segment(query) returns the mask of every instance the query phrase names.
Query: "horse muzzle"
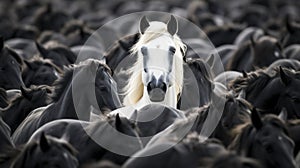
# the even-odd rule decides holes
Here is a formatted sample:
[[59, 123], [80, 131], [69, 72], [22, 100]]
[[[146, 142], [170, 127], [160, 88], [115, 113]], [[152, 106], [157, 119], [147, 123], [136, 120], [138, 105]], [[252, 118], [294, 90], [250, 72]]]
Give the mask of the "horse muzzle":
[[161, 102], [165, 99], [165, 95], [167, 90], [167, 85], [163, 82], [157, 82], [156, 84], [153, 82], [149, 82], [148, 86], [147, 84], [147, 89], [149, 97], [152, 102]]

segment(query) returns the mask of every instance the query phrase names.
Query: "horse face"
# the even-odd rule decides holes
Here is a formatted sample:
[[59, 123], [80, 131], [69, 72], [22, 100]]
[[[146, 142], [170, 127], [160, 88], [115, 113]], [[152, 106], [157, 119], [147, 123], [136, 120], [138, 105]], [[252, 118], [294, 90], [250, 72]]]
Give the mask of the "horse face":
[[[167, 89], [173, 85], [175, 77], [174, 76], [174, 63], [176, 48], [175, 50], [175, 45], [172, 40], [165, 37], [160, 37], [154, 40], [153, 40], [146, 45], [142, 47], [140, 51], [143, 57], [143, 65], [142, 80], [144, 85], [147, 89], [148, 94], [151, 101], [156, 102], [160, 102], [164, 100]], [[163, 45], [167, 43], [169, 45]]]
[[300, 84], [299, 74], [292, 71], [287, 70], [280, 67], [279, 76], [280, 81], [281, 85], [280, 86], [282, 87], [280, 96], [278, 102], [278, 107], [277, 108], [281, 110], [282, 108], [286, 108], [288, 113], [288, 118], [299, 118], [300, 114], [299, 110], [298, 110], [300, 107], [300, 93], [297, 88]]
[[[55, 68], [50, 65], [44, 64], [43, 65], [39, 65], [35, 67], [31, 67], [33, 66], [26, 68], [23, 72], [23, 76], [24, 82], [26, 86], [35, 85], [47, 85], [51, 86], [55, 80], [59, 77], [58, 73], [55, 69]], [[34, 64], [33, 62], [32, 64]]]
[[0, 55], [0, 87], [4, 88], [5, 89], [18, 89], [22, 86], [24, 86], [24, 84], [21, 75], [21, 59], [16, 53], [9, 49], [5, 47], [4, 47], [1, 52]]
[[111, 110], [118, 109], [116, 108], [122, 107], [122, 105], [119, 98], [117, 89], [117, 85], [115, 81], [110, 74], [107, 69], [101, 66], [99, 66], [99, 67], [97, 70], [97, 75], [95, 83], [96, 95], [99, 107], [100, 106], [105, 107], [110, 109]]
[[282, 168], [280, 167], [291, 168], [295, 168], [295, 163], [293, 157], [294, 142], [284, 133], [282, 129], [270, 124], [266, 124], [268, 125], [265, 125], [259, 130], [255, 136], [254, 144], [252, 145], [251, 156], [252, 157], [260, 159], [264, 161], [266, 166], [269, 167], [274, 167]]
[[19, 167], [30, 168], [34, 168], [32, 167], [39, 168], [47, 167], [64, 168], [73, 168], [78, 166], [78, 162], [75, 156], [75, 152], [72, 146], [66, 142], [65, 142], [61, 140], [56, 140], [56, 138], [50, 139], [44, 135], [42, 135], [39, 144], [37, 144], [27, 149], [28, 151], [24, 154], [27, 156], [24, 156], [26, 160], [21, 164], [24, 164]]
[[[295, 118], [293, 117], [299, 118], [300, 116], [300, 110], [299, 112], [300, 106], [300, 93], [298, 89], [296, 88], [298, 88], [300, 84], [300, 80], [296, 78], [295, 79], [285, 74], [287, 78], [290, 81], [285, 81], [285, 87], [284, 87], [282, 96], [280, 100], [280, 104], [281, 106], [286, 108], [288, 112], [289, 116], [289, 118]], [[283, 78], [283, 77], [284, 76], [280, 77]]]
[[250, 108], [249, 104], [247, 104], [245, 100], [242, 100], [233, 98], [229, 98], [226, 102], [225, 104], [224, 111], [222, 115], [222, 117], [215, 131], [215, 137], [221, 140], [226, 146], [230, 144], [232, 141], [234, 137], [232, 135], [232, 130], [237, 126], [245, 123], [250, 120]]
[[274, 62], [279, 59], [283, 59], [284, 57], [283, 55], [281, 46], [277, 40], [277, 39], [271, 37], [265, 36], [261, 38], [256, 42], [252, 41], [252, 46], [254, 50], [254, 65], [260, 67], [264, 67], [268, 66]]

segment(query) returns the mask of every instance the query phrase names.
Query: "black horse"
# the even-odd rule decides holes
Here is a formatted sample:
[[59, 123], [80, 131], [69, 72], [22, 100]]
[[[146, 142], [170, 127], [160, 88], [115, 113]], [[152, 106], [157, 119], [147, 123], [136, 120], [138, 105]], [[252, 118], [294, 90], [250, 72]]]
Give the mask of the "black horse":
[[136, 34], [130, 35], [123, 38], [114, 43], [113, 46], [103, 55], [105, 56], [107, 65], [114, 71], [120, 62], [125, 58], [130, 55], [130, 48], [136, 43], [139, 38], [139, 34], [138, 33]]
[[9, 48], [4, 45], [4, 43], [3, 38], [0, 38], [0, 87], [1, 87], [5, 89], [18, 89], [22, 86], [24, 86], [24, 85], [21, 74], [22, 70], [23, 61], [19, 55], [16, 52]]
[[10, 126], [12, 133], [14, 132], [19, 125], [27, 116], [31, 111], [39, 107], [47, 106], [50, 102], [50, 96], [52, 92], [50, 87], [43, 85], [39, 86], [33, 86], [29, 89], [21, 88], [21, 95], [14, 98], [11, 102], [9, 106], [4, 109], [1, 110], [3, 116], [3, 120]]
[[[211, 95], [215, 86], [214, 86], [212, 73], [210, 67], [210, 65], [205, 61], [201, 59], [191, 59], [186, 62], [188, 66], [192, 72], [197, 82], [198, 88], [198, 96], [199, 98], [198, 107], [200, 107], [209, 103], [211, 100], [212, 95]], [[196, 93], [189, 93], [190, 89], [189, 86], [184, 86], [183, 88], [183, 92], [182, 99], [185, 99], [184, 95], [187, 94], [187, 96], [186, 98]], [[194, 90], [192, 89], [191, 89], [192, 91]]]
[[227, 95], [226, 100], [222, 116], [216, 128], [210, 137], [212, 138], [216, 138], [222, 141], [222, 143], [226, 146], [227, 146], [233, 141], [234, 137], [233, 130], [237, 127], [250, 121], [250, 112], [252, 108], [251, 104], [242, 98], [240, 98], [242, 97], [236, 98], [232, 95]]
[[299, 44], [299, 42], [300, 42], [298, 38], [300, 34], [300, 27], [299, 23], [296, 22], [289, 18], [288, 17], [285, 21], [286, 30], [282, 32], [282, 43], [284, 47], [291, 46], [289, 45], [295, 44]]
[[46, 85], [51, 86], [54, 82], [55, 80], [59, 78], [60, 74], [62, 74], [62, 70], [54, 64], [53, 64], [51, 60], [43, 59], [39, 57], [35, 57], [28, 61], [25, 60], [24, 62], [26, 66], [25, 67], [23, 70], [22, 75], [23, 80], [26, 87], [30, 87], [30, 85]]
[[[37, 109], [29, 115], [13, 134], [13, 139], [18, 145], [26, 142], [35, 130], [48, 122], [58, 119], [71, 119], [90, 120], [90, 114], [89, 110], [91, 106], [99, 110], [106, 109], [107, 108], [112, 110], [122, 106], [118, 97], [117, 88], [116, 84], [111, 76], [111, 71], [106, 65], [94, 60], [86, 60], [86, 61], [65, 71], [64, 75], [55, 85], [54, 97], [52, 97], [53, 103], [46, 107]], [[93, 86], [96, 90], [92, 90]]]
[[251, 115], [251, 123], [246, 124], [237, 129], [236, 131], [239, 131], [239, 134], [230, 146], [230, 149], [236, 150], [239, 155], [257, 159], [266, 167], [283, 168], [295, 168], [296, 166], [295, 161], [293, 155], [294, 144], [292, 140], [288, 136], [288, 132], [286, 127], [283, 121], [276, 116], [272, 115], [267, 115], [262, 119], [257, 111], [253, 108]]
[[76, 156], [78, 152], [74, 149], [72, 145], [71, 145], [63, 139], [58, 139], [50, 136], [46, 136], [43, 132], [39, 138], [28, 143], [23, 146], [19, 147], [15, 149], [14, 148], [0, 156], [0, 165], [5, 166], [9, 166], [13, 168], [41, 168], [46, 167], [67, 168], [74, 168], [78, 167], [78, 162]]
[[66, 66], [75, 63], [76, 59], [76, 56], [68, 47], [61, 44], [59, 44], [56, 42], [49, 42], [46, 49], [42, 44], [36, 43], [36, 45], [41, 57], [45, 59], [49, 59], [52, 60], [53, 63], [60, 68], [63, 69], [64, 64]]
[[136, 121], [136, 125], [138, 129], [138, 133], [144, 146], [145, 146], [152, 137], [153, 136], [162, 131], [174, 123], [176, 120], [185, 118], [184, 112], [170, 107], [158, 104], [151, 104], [145, 106], [141, 109], [137, 111], [131, 116], [131, 120], [132, 120]]
[[[199, 138], [199, 134], [189, 134], [189, 135], [177, 144], [174, 140], [169, 140], [143, 149], [138, 152], [129, 159], [123, 166], [125, 168], [133, 168], [137, 167], [150, 168], [172, 168], [174, 167], [179, 168], [183, 168], [208, 167], [214, 158], [222, 154], [227, 152], [225, 148], [221, 144], [220, 142], [213, 139], [208, 140], [202, 143]], [[153, 155], [156, 151], [160, 151], [162, 149], [167, 149], [160, 152]]]
[[244, 90], [246, 94], [246, 100], [247, 100], [262, 113], [266, 114], [267, 113], [279, 114], [282, 108], [286, 108], [288, 113], [288, 118], [299, 118], [300, 116], [299, 112], [300, 102], [300, 93], [298, 89], [297, 89], [300, 83], [299, 77], [299, 72], [283, 68], [277, 68], [274, 73], [270, 75], [263, 70], [258, 70], [254, 72], [249, 73], [244, 77], [237, 78], [231, 85], [234, 91], [239, 92]]
[[243, 44], [245, 45], [240, 46], [240, 48], [234, 52], [232, 57], [228, 64], [227, 69], [228, 70], [246, 71], [247, 72], [253, 70], [255, 70], [255, 68], [263, 68], [268, 66], [276, 60], [284, 58], [282, 51], [282, 48], [278, 40], [270, 36], [263, 36], [256, 40], [252, 38], [250, 42]]
[[[31, 140], [38, 139], [43, 132], [48, 135], [50, 135], [59, 138], [63, 137], [67, 137], [68, 142], [74, 146], [80, 152], [77, 156], [80, 164], [81, 165], [97, 161], [101, 159], [106, 160], [110, 160], [118, 164], [123, 164], [128, 157], [117, 154], [107, 150], [107, 146], [102, 146], [99, 144], [108, 144], [122, 150], [126, 150], [132, 152], [132, 154], [141, 149], [142, 145], [139, 139], [137, 130], [135, 124], [127, 119], [117, 115], [113, 117], [104, 118], [96, 121], [90, 122], [75, 120], [68, 119], [58, 120], [48, 123], [36, 131], [31, 138]], [[119, 133], [125, 134], [136, 138], [131, 141], [119, 137]]]

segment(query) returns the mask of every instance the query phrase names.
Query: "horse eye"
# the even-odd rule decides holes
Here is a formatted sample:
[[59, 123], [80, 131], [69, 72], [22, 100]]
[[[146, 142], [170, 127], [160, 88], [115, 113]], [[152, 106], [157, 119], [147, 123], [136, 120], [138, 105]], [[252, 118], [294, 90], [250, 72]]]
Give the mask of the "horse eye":
[[275, 51], [274, 54], [274, 56], [278, 58], [280, 55], [278, 51]]
[[14, 65], [15, 63], [12, 59], [11, 63]]
[[273, 149], [271, 145], [264, 145], [265, 150], [269, 153], [272, 153], [273, 151]]
[[172, 47], [170, 47], [169, 50], [172, 54], [175, 54], [176, 50], [176, 48]]
[[107, 88], [103, 86], [98, 88], [101, 90], [99, 91], [104, 91], [102, 92], [107, 91]]

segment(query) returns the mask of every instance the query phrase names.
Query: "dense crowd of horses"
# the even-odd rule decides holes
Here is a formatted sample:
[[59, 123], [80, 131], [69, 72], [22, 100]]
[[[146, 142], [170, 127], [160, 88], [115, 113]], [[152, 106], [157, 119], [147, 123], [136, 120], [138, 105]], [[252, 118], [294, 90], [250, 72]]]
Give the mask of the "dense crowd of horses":
[[[0, 164], [0, 168], [42, 168], [49, 167], [73, 168], [77, 167], [90, 168], [182, 167], [232, 168], [295, 168], [300, 166], [300, 25], [297, 19], [300, 13], [300, 2], [292, 0], [239, 0], [219, 1], [215, 0], [181, 1], [170, 0], [162, 1], [113, 1], [109, 0], [69, 1], [54, 0], [50, 1], [5, 0], [0, 2]], [[199, 98], [198, 107], [179, 107], [182, 100], [188, 101], [192, 97], [182, 95], [175, 98], [178, 103], [173, 107], [160, 104], [149, 104], [134, 111], [127, 118], [115, 111], [124, 107], [124, 97], [120, 92], [128, 76], [120, 80], [114, 77], [125, 75], [117, 69], [120, 62], [131, 55], [132, 49], [142, 35], [137, 32], [117, 40], [106, 52], [100, 47], [84, 45], [95, 30], [110, 20], [131, 13], [140, 11], [162, 11], [172, 13], [171, 22], [177, 21], [172, 16], [185, 18], [201, 28], [216, 48], [212, 49], [208, 43], [199, 37], [187, 39], [187, 50], [182, 53], [184, 66], [190, 69], [197, 81]], [[202, 132], [206, 120], [216, 112], [212, 99], [224, 101], [220, 119], [212, 133], [204, 142]], [[112, 146], [134, 152], [129, 157], [109, 150], [95, 141], [92, 137], [103, 137], [104, 141]], [[88, 59], [78, 62], [76, 57], [82, 51], [95, 54], [106, 59]], [[114, 130], [134, 138], [132, 142], [123, 141], [114, 136]], [[135, 119], [149, 116], [149, 114], [160, 114], [151, 121], [143, 122]], [[189, 126], [189, 131], [181, 138], [177, 133]], [[188, 45], [192, 41], [197, 45], [199, 50], [194, 51]], [[152, 153], [167, 146], [172, 147], [153, 156]], [[216, 58], [220, 58], [225, 71], [221, 71]], [[189, 91], [189, 87], [183, 84], [182, 92]], [[174, 28], [167, 29], [171, 35], [175, 34]], [[122, 29], [130, 29], [129, 24], [124, 24]], [[169, 51], [175, 53], [175, 48], [171, 47]], [[96, 100], [91, 99], [91, 94], [96, 96]], [[95, 88], [90, 94], [88, 88]], [[74, 100], [75, 92], [79, 99]], [[86, 54], [86, 58], [95, 56]], [[150, 136], [154, 137], [150, 139], [142, 139]], [[188, 27], [184, 31], [190, 33]]]

